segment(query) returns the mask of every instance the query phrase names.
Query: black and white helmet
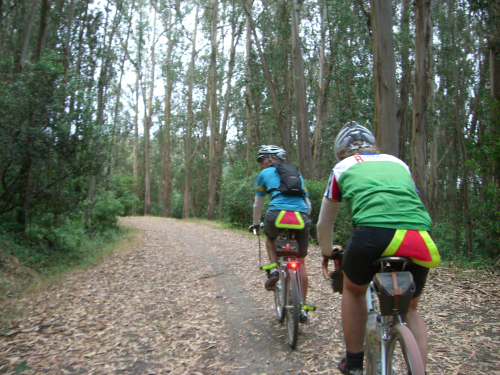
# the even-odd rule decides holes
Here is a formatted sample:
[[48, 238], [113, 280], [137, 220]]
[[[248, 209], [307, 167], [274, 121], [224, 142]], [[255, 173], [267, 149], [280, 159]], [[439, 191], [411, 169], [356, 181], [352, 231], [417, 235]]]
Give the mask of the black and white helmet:
[[[352, 121], [345, 124], [341, 130], [336, 138], [334, 146], [334, 151], [336, 159], [340, 161], [340, 154], [345, 150], [350, 149], [354, 149], [371, 147], [375, 146], [375, 138], [371, 132], [365, 127], [361, 125], [354, 121]], [[362, 144], [354, 146], [352, 144], [357, 141], [363, 142]]]
[[284, 161], [286, 158], [286, 151], [283, 149], [277, 146], [273, 145], [262, 145], [259, 150], [258, 153], [257, 160], [258, 162], [261, 157], [268, 156], [276, 156], [279, 160]]

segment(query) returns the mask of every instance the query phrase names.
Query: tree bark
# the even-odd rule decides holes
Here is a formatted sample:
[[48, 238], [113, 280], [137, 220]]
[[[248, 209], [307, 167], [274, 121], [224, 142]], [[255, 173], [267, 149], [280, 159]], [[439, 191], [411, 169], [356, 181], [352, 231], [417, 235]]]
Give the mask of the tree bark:
[[269, 92], [273, 105], [274, 114], [278, 127], [283, 146], [286, 151], [290, 153], [291, 145], [291, 140], [286, 126], [284, 117], [278, 103], [276, 92], [269, 68], [267, 62], [267, 60], [262, 50], [256, 31], [250, 9], [248, 7], [246, 0], [242, 0], [247, 15], [250, 22], [249, 22], [257, 49], [262, 66], [265, 78], [268, 85]]
[[191, 58], [188, 75], [188, 115], [186, 127], [185, 157], [186, 167], [186, 174], [184, 186], [184, 200], [182, 218], [189, 218], [191, 199], [190, 195], [192, 179], [192, 141], [191, 130], [193, 126], [194, 122], [193, 99], [194, 66], [196, 57], [196, 50], [197, 28], [199, 20], [198, 18], [199, 10], [199, 2], [196, 9], [196, 14], [192, 45]]
[[48, 27], [48, 21], [50, 9], [50, 5], [49, 0], [42, 0], [41, 12], [40, 21], [40, 26], [37, 52], [35, 58], [37, 62], [40, 58], [41, 54], [45, 47], [46, 36]]
[[216, 188], [216, 149], [217, 131], [216, 126], [217, 118], [216, 114], [217, 110], [217, 78], [216, 74], [217, 54], [217, 33], [218, 11], [218, 0], [213, 0], [212, 7], [211, 32], [210, 31], [211, 39], [210, 74], [209, 78], [210, 90], [210, 105], [209, 110], [210, 126], [211, 136], [210, 134], [209, 155], [209, 172], [207, 212], [207, 219], [211, 220], [215, 220]]
[[145, 156], [145, 193], [144, 214], [149, 216], [150, 212], [151, 196], [150, 171], [150, 129], [152, 124], [153, 104], [153, 98], [155, 75], [155, 54], [156, 32], [156, 11], [155, 9], [153, 19], [153, 32], [151, 50], [151, 65], [150, 88], [148, 102], [148, 109], [147, 116], [144, 122]]
[[412, 74], [409, 57], [409, 41], [411, 37], [410, 26], [410, 0], [402, 0], [401, 33], [404, 39], [403, 40], [401, 50], [401, 60], [402, 76], [400, 84], [400, 107], [398, 111], [399, 125], [399, 158], [406, 162], [407, 152], [407, 144], [409, 140], [410, 118], [409, 96], [411, 91], [411, 76]]
[[312, 154], [310, 144], [310, 129], [308, 117], [308, 112], [305, 83], [304, 66], [301, 43], [299, 33], [299, 20], [297, 0], [293, 0], [292, 15], [292, 44], [294, 60], [295, 111], [297, 132], [297, 136], [299, 163], [299, 171], [306, 180], [312, 178]]
[[424, 205], [428, 208], [427, 167], [427, 136], [428, 120], [427, 116], [430, 88], [430, 79], [429, 75], [430, 65], [429, 46], [432, 33], [431, 28], [430, 0], [415, 0], [415, 19], [416, 25], [415, 30], [416, 34], [415, 41], [415, 67], [414, 82], [413, 115], [412, 172], [415, 183], [420, 192], [420, 197]]
[[[251, 170], [250, 166], [253, 164], [252, 151], [255, 146], [253, 138], [254, 121], [253, 112], [254, 101], [252, 89], [251, 53], [252, 49], [250, 16], [246, 12], [246, 51], [245, 70], [246, 76], [245, 93], [246, 115], [247, 126], [246, 130], [247, 142], [246, 155], [247, 163], [246, 176], [249, 177]], [[251, 11], [253, 0], [247, 0], [247, 6]]]
[[18, 68], [21, 73], [25, 73], [25, 64], [28, 58], [29, 46], [29, 42], [31, 34], [31, 29], [33, 25], [36, 6], [32, 4], [30, 11], [28, 23], [25, 29], [24, 30], [25, 34], [24, 35], [24, 41], [22, 45], [21, 53], [19, 63], [19, 68]]
[[381, 152], [393, 155], [398, 157], [398, 130], [397, 117], [395, 63], [392, 12], [392, 2], [384, 0], [371, 0], [372, 51], [373, 55], [374, 73], [374, 94], [375, 114], [374, 118], [375, 136], [377, 141], [377, 145]]
[[313, 143], [312, 147], [313, 151], [313, 178], [319, 178], [320, 169], [319, 171], [321, 151], [322, 135], [324, 116], [328, 95], [327, 97], [327, 90], [330, 85], [333, 65], [330, 60], [327, 62], [325, 57], [326, 41], [326, 31], [328, 28], [328, 7], [325, 1], [324, 3], [321, 3], [321, 39], [319, 55], [318, 89], [318, 95], [316, 113], [316, 125], [313, 137]]

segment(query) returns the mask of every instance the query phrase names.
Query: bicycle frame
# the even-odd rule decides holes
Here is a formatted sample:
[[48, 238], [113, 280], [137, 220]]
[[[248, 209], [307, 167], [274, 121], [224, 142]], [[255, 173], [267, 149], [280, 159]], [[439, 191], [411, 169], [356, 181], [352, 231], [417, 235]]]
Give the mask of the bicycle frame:
[[[384, 316], [385, 315], [380, 315], [380, 310], [375, 309], [374, 302], [376, 298], [376, 291], [374, 282], [372, 281], [369, 286], [365, 295], [367, 311], [368, 313], [373, 312], [377, 312], [377, 321], [381, 325], [376, 325], [376, 329], [380, 330], [379, 335], [380, 333], [380, 374], [384, 375], [389, 373], [389, 349], [392, 340], [391, 335], [393, 331], [400, 331], [404, 329], [410, 333], [412, 339], [414, 340], [413, 336], [402, 319], [401, 315], [397, 314]], [[371, 358], [375, 349], [371, 344], [368, 337], [364, 340], [367, 344], [367, 355]], [[381, 264], [381, 272], [387, 272], [384, 264]], [[416, 364], [417, 371], [424, 371], [423, 368]], [[394, 258], [395, 261], [404, 262], [404, 257], [399, 260]], [[415, 365], [415, 358], [411, 358], [411, 363]], [[376, 369], [372, 369], [372, 374], [377, 374]], [[418, 360], [420, 360], [420, 353], [418, 353]], [[372, 363], [366, 364], [373, 367]]]

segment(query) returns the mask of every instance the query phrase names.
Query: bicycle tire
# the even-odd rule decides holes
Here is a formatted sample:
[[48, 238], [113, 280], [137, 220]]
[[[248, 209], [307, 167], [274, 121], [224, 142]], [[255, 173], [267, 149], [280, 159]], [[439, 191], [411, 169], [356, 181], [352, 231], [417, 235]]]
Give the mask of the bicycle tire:
[[390, 329], [387, 356], [387, 374], [390, 375], [404, 374], [421, 375], [425, 375], [425, 372], [418, 346], [414, 337], [409, 328], [402, 324], [397, 324]]
[[[369, 337], [369, 333], [367, 329], [365, 329], [365, 371], [366, 375], [379, 375], [381, 372], [381, 363], [377, 362], [373, 354], [372, 350], [375, 350], [370, 345]], [[375, 294], [375, 292], [372, 286], [370, 286], [367, 292], [369, 291], [371, 296], [371, 304], [374, 311], [378, 311], [378, 299]], [[377, 320], [380, 319], [378, 315]]]
[[286, 288], [283, 287], [283, 280], [281, 277], [274, 288], [274, 291], [275, 309], [278, 319], [278, 320], [281, 324], [284, 321], [285, 317], [285, 307], [284, 309], [285, 304], [284, 301], [286, 301]]
[[297, 271], [288, 271], [288, 275], [286, 278], [286, 318], [288, 338], [288, 342], [290, 347], [295, 348], [297, 343], [298, 337], [299, 324], [300, 306], [298, 284], [296, 274]]

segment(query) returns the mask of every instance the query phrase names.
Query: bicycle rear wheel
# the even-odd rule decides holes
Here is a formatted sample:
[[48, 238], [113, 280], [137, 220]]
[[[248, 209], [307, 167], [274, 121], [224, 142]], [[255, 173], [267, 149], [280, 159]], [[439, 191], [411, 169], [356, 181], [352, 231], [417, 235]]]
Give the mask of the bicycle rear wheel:
[[425, 375], [424, 368], [418, 346], [409, 328], [402, 324], [397, 324], [390, 330], [387, 357], [387, 375], [393, 375], [402, 374], [406, 375], [410, 374], [415, 375]]
[[293, 348], [295, 348], [297, 343], [299, 326], [300, 303], [299, 298], [299, 294], [296, 271], [288, 271], [285, 284], [286, 290], [286, 318], [288, 338], [289, 345]]
[[286, 293], [287, 289], [283, 287], [283, 278], [280, 278], [280, 279], [277, 283], [274, 289], [274, 294], [275, 306], [276, 312], [278, 319], [279, 322], [283, 322], [285, 317], [285, 309]]

